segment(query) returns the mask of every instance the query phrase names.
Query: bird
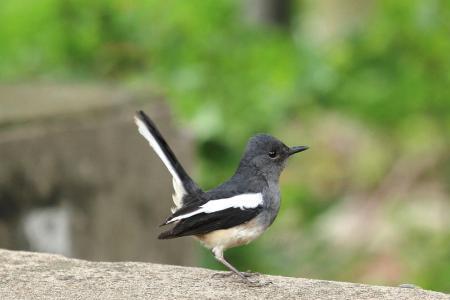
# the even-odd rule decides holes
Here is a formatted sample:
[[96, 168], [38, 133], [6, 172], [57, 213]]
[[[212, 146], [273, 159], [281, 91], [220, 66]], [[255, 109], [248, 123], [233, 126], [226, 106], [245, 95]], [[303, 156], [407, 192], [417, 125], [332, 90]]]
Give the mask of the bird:
[[167, 168], [172, 177], [174, 192], [172, 196], [174, 204], [170, 214], [160, 226], [164, 226], [174, 224], [172, 228], [161, 233], [157, 239], [170, 239], [187, 236], [193, 236], [212, 252], [216, 260], [221, 263], [231, 271], [228, 275], [235, 274], [248, 284], [254, 286], [259, 286], [265, 284], [248, 279], [251, 274], [239, 271], [224, 258], [224, 251], [231, 248], [247, 244], [259, 237], [274, 221], [280, 209], [280, 198], [279, 177], [285, 166], [288, 159], [294, 154], [307, 150], [309, 146], [299, 146], [289, 147], [273, 136], [266, 134], [256, 134], [248, 140], [244, 153], [234, 174], [231, 178], [215, 188], [204, 192], [187, 173], [163, 137], [153, 121], [142, 111], [137, 111], [134, 117], [139, 133], [145, 138]]

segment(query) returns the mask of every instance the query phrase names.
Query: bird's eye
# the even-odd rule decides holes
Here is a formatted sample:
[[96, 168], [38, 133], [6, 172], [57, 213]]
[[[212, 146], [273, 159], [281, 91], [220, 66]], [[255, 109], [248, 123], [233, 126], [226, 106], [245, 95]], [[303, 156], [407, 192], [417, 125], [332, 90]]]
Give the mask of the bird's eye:
[[268, 154], [270, 158], [274, 158], [277, 157], [277, 152], [275, 151], [270, 151]]

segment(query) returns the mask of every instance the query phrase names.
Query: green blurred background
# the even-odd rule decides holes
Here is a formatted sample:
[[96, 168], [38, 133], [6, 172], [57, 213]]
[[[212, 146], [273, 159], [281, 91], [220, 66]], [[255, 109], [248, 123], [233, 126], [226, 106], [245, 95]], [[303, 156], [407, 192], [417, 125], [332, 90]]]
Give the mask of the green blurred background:
[[[72, 0], [1, 0], [0, 5], [0, 80], [4, 83], [27, 82], [107, 82], [135, 89], [145, 87], [168, 102], [179, 124], [190, 128], [195, 135], [198, 165], [195, 176], [204, 188], [211, 188], [229, 177], [236, 166], [247, 139], [256, 132], [268, 132], [291, 144], [307, 144], [312, 148], [291, 160], [281, 179], [282, 208], [273, 226], [262, 238], [248, 246], [228, 251], [228, 258], [239, 268], [275, 274], [379, 284], [414, 283], [424, 288], [450, 292], [450, 2], [434, 0], [363, 1], [351, 0], [290, 1], [184, 0], [156, 1], [102, 0], [98, 1]], [[209, 253], [199, 248], [202, 266], [220, 268]]]

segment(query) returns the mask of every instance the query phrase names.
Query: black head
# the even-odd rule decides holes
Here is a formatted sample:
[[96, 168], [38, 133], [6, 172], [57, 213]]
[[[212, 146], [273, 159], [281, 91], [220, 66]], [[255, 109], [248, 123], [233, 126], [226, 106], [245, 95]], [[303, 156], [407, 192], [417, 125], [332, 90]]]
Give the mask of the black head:
[[241, 167], [249, 167], [266, 176], [277, 180], [283, 169], [288, 158], [294, 154], [309, 149], [305, 146], [288, 147], [284, 143], [272, 136], [265, 134], [259, 134], [254, 136], [249, 140], [243, 157], [241, 161]]

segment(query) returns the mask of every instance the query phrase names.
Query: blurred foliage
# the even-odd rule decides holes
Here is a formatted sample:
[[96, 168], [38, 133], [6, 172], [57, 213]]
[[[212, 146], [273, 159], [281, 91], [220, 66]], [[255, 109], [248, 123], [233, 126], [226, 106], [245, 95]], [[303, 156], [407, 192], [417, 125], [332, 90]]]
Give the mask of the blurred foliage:
[[[211, 187], [224, 180], [232, 173], [247, 138], [258, 131], [271, 132], [291, 143], [310, 143], [313, 149], [292, 161], [283, 177], [283, 207], [274, 228], [259, 242], [230, 251], [230, 258], [241, 268], [253, 268], [257, 271], [334, 279], [395, 284], [407, 281], [428, 288], [450, 291], [450, 222], [424, 228], [413, 225], [429, 207], [420, 203], [433, 200], [439, 211], [449, 209], [450, 167], [450, 38], [450, 1], [368, 1], [369, 13], [361, 17], [361, 21], [330, 39], [313, 39], [317, 32], [306, 32], [304, 21], [317, 2], [311, 1], [294, 2], [289, 29], [265, 23], [249, 22], [241, 1], [215, 0], [132, 1], [118, 0], [85, 1], [29, 0], [16, 1], [4, 0], [0, 3], [0, 81], [58, 80], [106, 80], [119, 81], [133, 87], [150, 85], [154, 93], [168, 98], [178, 116], [188, 121], [197, 134], [201, 167], [199, 171], [204, 187]], [[354, 239], [362, 241], [351, 246], [330, 237], [343, 220]], [[365, 233], [352, 234], [365, 226], [364, 213], [373, 213], [377, 216]], [[353, 213], [363, 215], [361, 223], [352, 223]], [[213, 264], [211, 257], [204, 255], [204, 264]], [[431, 194], [421, 195], [423, 183]], [[361, 13], [350, 9], [349, 14]]]

